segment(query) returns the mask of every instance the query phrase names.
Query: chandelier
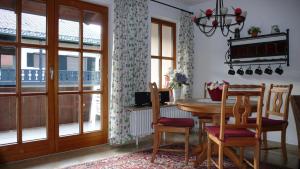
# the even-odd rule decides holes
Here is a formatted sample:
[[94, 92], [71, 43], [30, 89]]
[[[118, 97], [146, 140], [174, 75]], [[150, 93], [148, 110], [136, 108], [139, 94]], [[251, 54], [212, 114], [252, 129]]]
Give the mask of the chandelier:
[[198, 26], [199, 30], [205, 34], [208, 37], [212, 36], [215, 32], [218, 27], [221, 31], [224, 37], [228, 36], [229, 32], [234, 33], [240, 33], [244, 26], [244, 22], [246, 18], [247, 12], [248, 11], [244, 11], [240, 8], [233, 8], [234, 14], [229, 14], [228, 11], [228, 7], [224, 7], [223, 0], [216, 0], [216, 7], [213, 11], [212, 9], [208, 9], [205, 11], [199, 10], [201, 11], [194, 16], [193, 17], [193, 22]]

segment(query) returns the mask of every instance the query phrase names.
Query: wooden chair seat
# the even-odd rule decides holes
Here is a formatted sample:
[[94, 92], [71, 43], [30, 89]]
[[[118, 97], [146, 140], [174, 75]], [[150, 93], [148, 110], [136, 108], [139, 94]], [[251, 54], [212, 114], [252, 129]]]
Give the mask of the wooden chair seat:
[[[255, 132], [253, 132], [247, 129], [225, 129], [224, 132], [224, 141], [225, 141], [233, 137], [249, 137], [254, 138], [255, 136]], [[219, 139], [220, 133], [220, 126], [209, 126], [205, 128], [205, 129], [207, 133], [214, 136], [218, 139]]]
[[165, 126], [180, 127], [192, 127], [190, 128], [194, 127], [194, 120], [190, 118], [172, 118], [166, 117], [162, 117], [158, 119], [158, 123]]
[[[279, 125], [287, 125], [288, 123], [288, 121], [284, 120], [277, 120], [264, 117], [262, 119], [262, 127], [278, 126]], [[249, 118], [248, 121], [248, 123], [256, 123], [256, 118]]]

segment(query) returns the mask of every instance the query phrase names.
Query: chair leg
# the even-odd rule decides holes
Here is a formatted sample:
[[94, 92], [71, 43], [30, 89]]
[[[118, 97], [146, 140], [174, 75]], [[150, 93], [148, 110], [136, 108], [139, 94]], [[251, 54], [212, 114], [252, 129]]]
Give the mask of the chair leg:
[[210, 169], [211, 167], [211, 152], [212, 150], [211, 145], [211, 141], [208, 135], [207, 138], [207, 144], [208, 142], [207, 149], [207, 168]]
[[[161, 133], [163, 132], [159, 132], [158, 135], [158, 148], [161, 144], [162, 139], [162, 135], [166, 134], [164, 133], [166, 132]], [[164, 143], [164, 142], [163, 141], [163, 143]]]
[[156, 155], [158, 151], [158, 146], [159, 148], [158, 142], [159, 132], [155, 129], [154, 133], [154, 137], [153, 150], [152, 154], [151, 163], [153, 163], [155, 159]]
[[203, 127], [204, 125], [201, 119], [199, 117], [199, 145], [201, 143], [204, 132], [203, 134]]
[[242, 165], [244, 160], [244, 148], [242, 147], [240, 147], [239, 152], [240, 163], [242, 167]]
[[286, 128], [282, 130], [281, 133], [281, 144], [282, 154], [284, 162], [287, 162], [287, 157], [286, 142]]
[[189, 156], [189, 129], [187, 129], [185, 133], [185, 164], [187, 165], [188, 164]]
[[204, 122], [202, 122], [202, 132], [201, 130], [202, 134], [202, 138], [204, 138], [205, 133], [205, 129], [206, 123]]
[[267, 137], [267, 132], [263, 132], [263, 148], [267, 149], [265, 150], [268, 151], [267, 148], [268, 148]]
[[223, 153], [224, 147], [222, 142], [219, 146], [219, 156], [218, 161], [219, 169], [223, 169], [224, 168]]
[[261, 142], [257, 141], [254, 149], [254, 162], [253, 166], [254, 164], [254, 169], [259, 169], [260, 165], [259, 167], [260, 163], [260, 143]]

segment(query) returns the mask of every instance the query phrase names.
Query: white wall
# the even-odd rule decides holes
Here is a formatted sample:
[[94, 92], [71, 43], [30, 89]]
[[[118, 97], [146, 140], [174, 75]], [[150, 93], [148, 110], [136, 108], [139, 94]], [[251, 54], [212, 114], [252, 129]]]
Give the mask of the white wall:
[[[231, 76], [227, 74], [228, 66], [224, 64], [225, 54], [228, 49], [227, 40], [230, 36], [226, 38], [222, 36], [218, 29], [212, 37], [208, 38], [198, 30], [198, 29], [195, 25], [195, 47], [194, 70], [194, 74], [193, 97], [198, 97], [202, 96], [203, 84], [205, 82], [215, 80], [226, 80], [232, 83], [247, 83], [256, 84], [264, 82], [267, 86], [271, 83], [282, 84], [292, 83], [294, 87], [292, 94], [300, 94], [300, 69], [299, 65], [300, 61], [300, 50], [299, 46], [300, 40], [300, 22], [299, 18], [300, 14], [300, 1], [296, 0], [246, 0], [238, 0], [234, 1], [224, 0], [224, 4], [228, 6], [240, 7], [248, 11], [248, 15], [245, 24], [245, 26], [241, 33], [241, 37], [249, 36], [247, 34], [248, 28], [253, 25], [261, 27], [263, 33], [270, 33], [271, 25], [279, 25], [280, 30], [285, 31], [288, 27], [290, 30], [290, 67], [284, 67], [284, 73], [282, 76], [275, 74], [271, 75], [254, 75], [250, 76], [246, 75], [242, 76], [237, 75]], [[289, 118], [289, 124], [287, 132], [287, 142], [290, 144], [297, 144], [297, 139], [296, 128], [292, 111], [290, 109]], [[194, 12], [200, 9], [205, 10], [208, 8], [214, 8], [215, 4], [210, 1], [205, 1], [198, 5], [191, 7], [190, 10]], [[280, 141], [280, 136], [278, 132], [276, 133], [269, 134], [269, 139], [276, 141]]]

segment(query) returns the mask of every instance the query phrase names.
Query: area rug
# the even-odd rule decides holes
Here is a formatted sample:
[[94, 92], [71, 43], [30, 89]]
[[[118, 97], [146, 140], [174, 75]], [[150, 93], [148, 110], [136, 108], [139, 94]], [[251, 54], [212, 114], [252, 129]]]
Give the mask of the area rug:
[[[157, 154], [155, 162], [153, 163], [150, 162], [151, 157], [152, 149], [149, 150], [139, 151], [138, 152], [130, 153], [123, 155], [119, 155], [108, 158], [102, 159], [97, 161], [89, 162], [68, 167], [62, 169], [208, 169], [207, 168], [206, 161], [199, 166], [195, 168], [193, 167], [193, 163], [194, 157], [190, 158], [188, 165], [185, 165], [184, 160], [184, 154], [173, 152], [160, 152]], [[224, 162], [225, 169], [236, 169], [233, 163], [227, 159], [225, 159]], [[266, 164], [261, 164], [260, 168], [263, 169], [283, 169], [283, 168]], [[215, 169], [215, 166], [210, 168]]]

